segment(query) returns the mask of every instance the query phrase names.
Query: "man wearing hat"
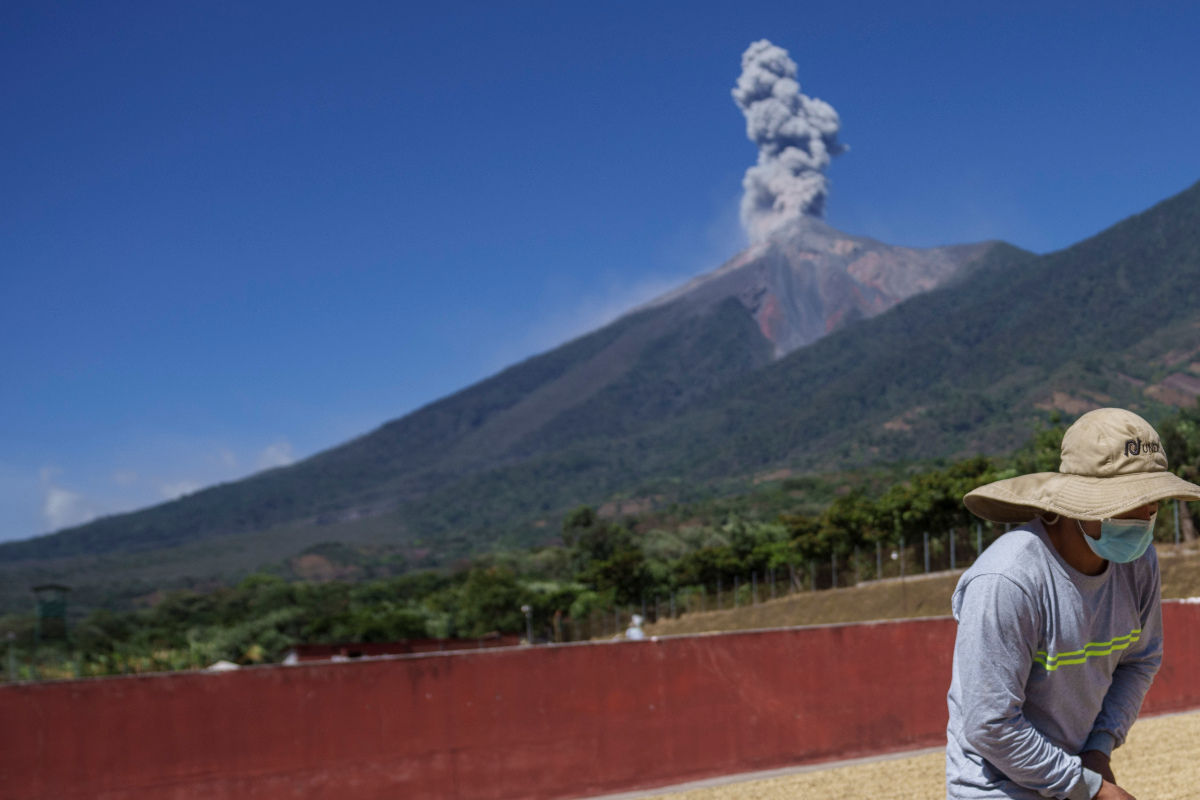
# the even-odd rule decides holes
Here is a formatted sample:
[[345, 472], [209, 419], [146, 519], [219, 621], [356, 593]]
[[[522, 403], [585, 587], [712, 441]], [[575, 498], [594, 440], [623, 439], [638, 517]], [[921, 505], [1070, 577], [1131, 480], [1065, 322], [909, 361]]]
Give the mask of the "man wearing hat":
[[1200, 500], [1200, 488], [1169, 473], [1159, 436], [1145, 420], [1130, 411], [1108, 408], [1086, 413], [1067, 430], [1062, 441], [1060, 472], [1027, 475], [996, 482], [968, 493], [963, 502], [974, 515], [996, 522], [1024, 524], [1001, 537], [961, 577], [951, 603], [958, 626], [948, 707], [947, 791], [949, 798], [1065, 798], [1069, 800], [1133, 800], [1116, 782], [1108, 761], [1112, 750], [1123, 743], [1161, 661], [1162, 647], [1159, 568], [1152, 540], [1158, 503], [1169, 498]]

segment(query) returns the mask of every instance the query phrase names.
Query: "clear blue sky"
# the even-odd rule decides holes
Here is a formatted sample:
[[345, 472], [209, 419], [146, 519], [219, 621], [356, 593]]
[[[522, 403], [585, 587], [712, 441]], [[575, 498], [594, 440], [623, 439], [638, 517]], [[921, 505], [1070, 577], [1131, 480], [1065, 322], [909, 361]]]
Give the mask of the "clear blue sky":
[[137, 507], [329, 447], [605, 321], [627, 306], [722, 262], [743, 243], [735, 217], [742, 173], [756, 156], [730, 94], [745, 46], [765, 36], [791, 52], [804, 91], [836, 107], [851, 151], [832, 164], [828, 222], [844, 230], [912, 246], [1000, 238], [1040, 252], [1065, 246], [1200, 180], [1200, 73], [1195, 50], [1200, 11], [1153, 4], [997, 4], [990, 13], [962, 3], [798, 3], [774, 3], [232, 4], [2, 4], [0, 16], [0, 540], [29, 536], [94, 515]]

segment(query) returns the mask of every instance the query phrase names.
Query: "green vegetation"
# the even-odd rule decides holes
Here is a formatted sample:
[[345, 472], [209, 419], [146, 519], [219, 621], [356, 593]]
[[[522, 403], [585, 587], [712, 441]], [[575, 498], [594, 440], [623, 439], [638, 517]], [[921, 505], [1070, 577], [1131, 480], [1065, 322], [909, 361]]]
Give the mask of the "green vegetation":
[[[69, 642], [42, 643], [34, 654], [34, 620], [25, 614], [0, 618], [0, 630], [14, 632], [19, 677], [67, 677], [203, 667], [221, 658], [247, 664], [277, 661], [297, 642], [377, 642], [430, 637], [478, 638], [492, 632], [524, 633], [525, 621], [520, 606], [530, 604], [537, 637], [554, 641], [588, 638], [617, 630], [613, 612], [698, 609], [705, 603], [747, 603], [754, 586], [762, 592], [822, 588], [859, 579], [921, 570], [923, 535], [929, 533], [932, 569], [949, 568], [951, 536], [955, 542], [958, 567], [974, 558], [977, 534], [986, 546], [1004, 530], [970, 517], [960, 499], [974, 487], [1028, 470], [1055, 470], [1064, 426], [1058, 419], [1004, 462], [976, 456], [936, 468], [896, 465], [889, 470], [785, 478], [737, 496], [674, 505], [617, 520], [606, 519], [586, 505], [568, 512], [561, 522], [561, 544], [482, 556], [462, 568], [379, 577], [398, 566], [389, 551], [336, 544], [314, 546], [304, 554], [338, 569], [356, 569], [361, 581], [304, 581], [284, 567], [205, 592], [184, 590], [168, 593], [150, 608], [121, 612], [100, 608], [74, 624]], [[1200, 406], [1166, 420], [1161, 428], [1182, 475], [1200, 467]], [[1168, 515], [1163, 515], [1158, 537], [1168, 541], [1173, 534]]]

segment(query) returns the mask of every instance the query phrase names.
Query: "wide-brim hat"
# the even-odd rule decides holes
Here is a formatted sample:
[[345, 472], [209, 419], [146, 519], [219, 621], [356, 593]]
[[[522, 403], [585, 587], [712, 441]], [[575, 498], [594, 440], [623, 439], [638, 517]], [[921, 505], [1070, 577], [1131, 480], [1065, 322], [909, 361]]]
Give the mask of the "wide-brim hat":
[[1082, 520], [1100, 520], [1114, 517], [1147, 504], [1171, 498], [1200, 502], [1200, 487], [1171, 473], [1158, 433], [1141, 416], [1122, 409], [1106, 408], [1092, 411], [1079, 418], [1063, 435], [1060, 472], [1030, 474], [998, 481], [973, 490], [964, 497], [964, 503], [973, 514], [987, 520], [1003, 523], [1023, 523], [1045, 512]]

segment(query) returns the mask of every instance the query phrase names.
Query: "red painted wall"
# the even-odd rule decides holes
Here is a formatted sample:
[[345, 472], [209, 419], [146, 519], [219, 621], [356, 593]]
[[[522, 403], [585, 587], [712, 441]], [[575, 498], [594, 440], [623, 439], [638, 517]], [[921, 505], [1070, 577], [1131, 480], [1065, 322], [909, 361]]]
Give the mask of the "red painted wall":
[[1164, 657], [1162, 665], [1143, 703], [1142, 715], [1152, 715], [1200, 708], [1200, 603], [1185, 601], [1163, 601]]
[[[707, 776], [938, 744], [943, 741], [955, 624], [949, 618], [670, 638], [653, 641], [572, 645], [419, 656], [374, 661], [254, 668], [226, 674], [183, 673], [0, 687], [0, 798], [102, 798], [106, 800], [254, 798], [560, 798], [664, 784]], [[1147, 701], [1148, 712], [1200, 707], [1200, 605], [1167, 604], [1164, 610], [1168, 647], [1166, 664]]]

